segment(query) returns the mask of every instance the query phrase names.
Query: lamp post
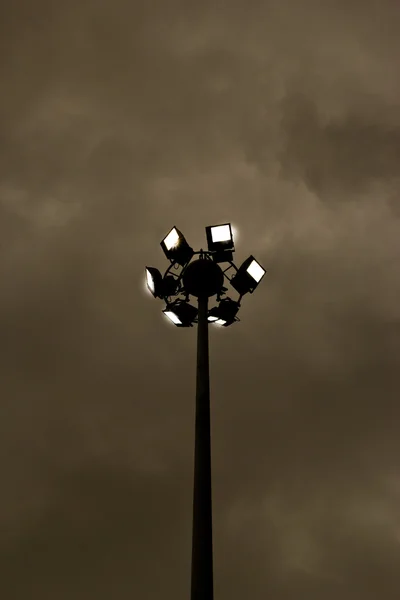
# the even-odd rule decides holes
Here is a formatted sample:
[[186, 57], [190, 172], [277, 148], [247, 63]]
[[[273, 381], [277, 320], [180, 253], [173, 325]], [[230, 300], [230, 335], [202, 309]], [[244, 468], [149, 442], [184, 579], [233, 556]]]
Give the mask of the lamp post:
[[[226, 327], [239, 320], [236, 315], [239, 309], [242, 296], [248, 292], [252, 293], [266, 272], [252, 256], [247, 259], [238, 270], [232, 261], [234, 246], [232, 231], [229, 224], [206, 227], [208, 251], [194, 252], [181, 233], [175, 226], [160, 244], [171, 263], [163, 277], [156, 268], [146, 267], [147, 285], [153, 296], [164, 299], [167, 305], [164, 314], [178, 327], [190, 327], [197, 322], [198, 327], [197, 342], [195, 437], [192, 548], [191, 581], [191, 600], [213, 600], [213, 569], [211, 455], [209, 356], [208, 322]], [[229, 298], [222, 298], [228, 290], [223, 286], [225, 277], [239, 294], [239, 298], [236, 302]], [[209, 298], [217, 296], [218, 305], [209, 310]], [[198, 309], [189, 304], [189, 296], [197, 297]], [[230, 269], [234, 269], [235, 275], [231, 278], [226, 274]], [[171, 268], [182, 268], [179, 274], [172, 273]], [[220, 263], [229, 263], [223, 272]], [[191, 262], [195, 255], [200, 256]]]

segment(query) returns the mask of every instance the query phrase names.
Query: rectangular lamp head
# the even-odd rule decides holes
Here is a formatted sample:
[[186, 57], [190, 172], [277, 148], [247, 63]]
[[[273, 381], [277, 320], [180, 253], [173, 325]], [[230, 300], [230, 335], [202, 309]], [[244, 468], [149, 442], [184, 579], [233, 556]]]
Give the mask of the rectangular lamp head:
[[191, 259], [194, 253], [193, 249], [188, 244], [184, 236], [176, 227], [173, 227], [161, 243], [161, 246], [166, 256], [171, 262], [175, 262], [184, 267]]
[[197, 317], [198, 309], [182, 299], [178, 299], [173, 302], [167, 305], [166, 309], [163, 312], [173, 323], [179, 327], [192, 327], [196, 317]]
[[146, 268], [146, 273], [147, 285], [149, 289], [152, 293], [153, 295], [155, 292], [155, 283], [154, 278], [151, 272]]
[[165, 246], [167, 250], [168, 251], [169, 251], [174, 248], [179, 244], [180, 236], [175, 226], [168, 234], [165, 238], [164, 241]]
[[234, 244], [232, 231], [231, 224], [228, 223], [219, 225], [206, 227], [206, 234], [208, 246], [209, 251], [214, 252], [219, 251], [234, 250]]
[[247, 273], [254, 279], [257, 284], [259, 283], [266, 272], [261, 266], [254, 258], [247, 269]]
[[243, 295], [249, 292], [252, 293], [256, 288], [266, 272], [252, 255], [249, 258], [245, 260], [230, 282], [233, 288], [237, 290], [239, 294]]
[[227, 225], [222, 225], [211, 227], [211, 235], [213, 243], [218, 242], [230, 242], [232, 238], [230, 226], [229, 224], [225, 224]]
[[146, 267], [145, 269], [147, 288], [155, 298], [162, 298], [162, 276], [158, 269], [151, 267]]
[[167, 310], [168, 311], [163, 311], [166, 316], [167, 317], [176, 325], [182, 325], [182, 321], [179, 318], [173, 311]]

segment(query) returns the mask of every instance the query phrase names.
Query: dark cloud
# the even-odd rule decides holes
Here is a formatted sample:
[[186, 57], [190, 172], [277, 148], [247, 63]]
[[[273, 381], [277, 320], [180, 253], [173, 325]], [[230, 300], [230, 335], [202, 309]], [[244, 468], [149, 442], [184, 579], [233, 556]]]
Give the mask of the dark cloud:
[[24, 0], [2, 7], [0, 26], [2, 96], [0, 102], [0, 371], [1, 565], [3, 595], [10, 598], [186, 597], [190, 588], [190, 570], [195, 352], [195, 330], [182, 331], [163, 323], [160, 306], [143, 293], [143, 266], [165, 264], [158, 241], [176, 223], [195, 247], [205, 246], [205, 225], [230, 221], [237, 227], [237, 263], [253, 252], [269, 270], [256, 294], [243, 300], [240, 323], [224, 331], [211, 330], [215, 551], [215, 595], [221, 598], [330, 599], [398, 598], [400, 541], [398, 408], [400, 256], [399, 188], [398, 10], [394, 2], [256, 2], [71, 2], [63, 6], [42, 0], [34, 5]]
[[392, 106], [384, 106], [380, 100], [374, 108], [365, 110], [358, 108], [357, 112], [346, 114], [344, 118], [323, 123], [319, 114], [317, 106], [307, 97], [299, 95], [285, 97], [282, 109], [282, 135], [285, 142], [285, 148], [280, 157], [284, 177], [293, 177], [306, 183], [311, 189], [323, 197], [325, 193], [329, 196], [334, 195], [339, 201], [341, 191], [358, 192], [367, 192], [371, 184], [382, 181], [387, 185], [398, 184], [399, 176], [398, 162], [400, 154], [400, 126], [389, 117], [396, 117]]

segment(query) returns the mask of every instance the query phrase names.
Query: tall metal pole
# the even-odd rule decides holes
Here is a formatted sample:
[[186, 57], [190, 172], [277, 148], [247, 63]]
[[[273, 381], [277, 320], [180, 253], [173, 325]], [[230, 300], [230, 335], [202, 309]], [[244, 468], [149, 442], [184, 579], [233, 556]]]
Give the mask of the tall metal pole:
[[196, 385], [195, 449], [194, 475], [193, 518], [191, 591], [191, 600], [213, 600], [213, 559], [212, 536], [212, 498], [211, 475], [211, 453], [209, 359], [208, 328], [208, 296], [198, 296], [197, 368]]

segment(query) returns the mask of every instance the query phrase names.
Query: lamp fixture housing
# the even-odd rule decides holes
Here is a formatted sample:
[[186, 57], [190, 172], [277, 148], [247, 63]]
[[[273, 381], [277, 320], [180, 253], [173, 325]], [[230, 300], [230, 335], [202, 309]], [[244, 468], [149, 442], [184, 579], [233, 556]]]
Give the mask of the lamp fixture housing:
[[198, 309], [184, 300], [178, 299], [173, 302], [168, 304], [167, 305], [163, 312], [176, 326], [181, 327], [192, 327], [196, 317], [198, 313]]
[[[232, 260], [232, 253], [234, 250], [234, 243], [231, 223], [229, 223], [219, 225], [206, 227], [206, 233], [208, 248], [209, 252], [215, 253], [215, 258], [213, 257], [216, 262], [222, 262], [225, 260]], [[224, 252], [229, 252], [229, 258], [224, 256]]]
[[256, 288], [265, 274], [265, 270], [252, 255], [249, 258], [245, 260], [230, 282], [232, 286], [241, 296], [248, 292], [253, 293]]
[[157, 268], [151, 267], [145, 267], [146, 282], [147, 286], [153, 297], [158, 298], [163, 298], [163, 280], [162, 276], [160, 272]]
[[229, 298], [225, 298], [220, 301], [219, 305], [211, 309], [208, 314], [208, 320], [210, 323], [214, 323], [218, 325], [222, 325], [226, 327], [230, 325], [236, 321], [236, 316], [240, 306], [239, 302], [234, 301]]
[[160, 244], [166, 256], [171, 262], [175, 262], [184, 267], [191, 259], [194, 254], [194, 250], [190, 247], [182, 233], [175, 227], [173, 227]]

